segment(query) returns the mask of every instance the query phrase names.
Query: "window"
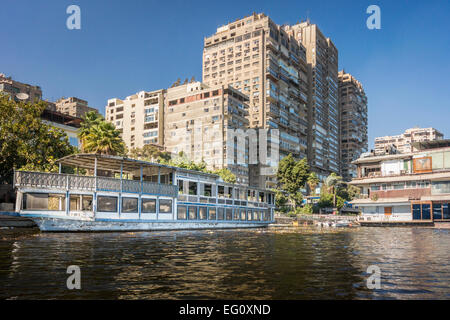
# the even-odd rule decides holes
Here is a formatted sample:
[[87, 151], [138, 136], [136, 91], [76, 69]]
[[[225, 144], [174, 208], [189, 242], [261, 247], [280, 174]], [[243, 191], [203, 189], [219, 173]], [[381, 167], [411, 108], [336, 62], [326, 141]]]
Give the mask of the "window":
[[196, 220], [197, 218], [197, 207], [193, 206], [190, 206], [188, 210], [189, 210], [189, 219], [192, 220]]
[[205, 207], [199, 207], [199, 219], [202, 220], [206, 220], [207, 218], [207, 208]]
[[239, 209], [235, 208], [234, 211], [233, 220], [239, 220]]
[[[208, 219], [211, 220], [216, 220], [216, 208], [209, 208], [209, 212]], [[223, 212], [222, 213], [223, 215]]]
[[61, 194], [34, 193], [25, 193], [23, 196], [23, 210], [44, 210], [61, 211], [65, 211], [65, 195]]
[[204, 184], [204, 196], [206, 196], [211, 197], [212, 195], [212, 185], [210, 184]]
[[117, 203], [118, 199], [117, 197], [105, 196], [98, 196], [97, 201], [98, 212], [117, 212]]
[[185, 206], [178, 206], [177, 209], [177, 219], [180, 220], [186, 220], [187, 218], [187, 207]]
[[217, 220], [223, 220], [224, 218], [224, 210], [226, 209], [222, 208], [217, 208]]
[[156, 199], [150, 199], [142, 198], [141, 203], [142, 206], [141, 211], [143, 213], [156, 213]]
[[122, 197], [122, 212], [125, 213], [137, 213], [138, 211], [138, 198], [136, 198]]
[[246, 219], [246, 210], [244, 209], [240, 209], [240, 220], [245, 221]]
[[197, 182], [191, 182], [190, 180], [189, 185], [189, 195], [195, 195], [199, 194], [197, 192]]
[[218, 185], [218, 196], [222, 198], [223, 198], [225, 193], [224, 188], [224, 186]]
[[226, 220], [232, 220], [232, 216], [233, 210], [232, 208], [226, 208], [226, 217], [225, 215]]
[[421, 208], [420, 204], [413, 204], [412, 208], [413, 214], [413, 219], [416, 220], [420, 220], [421, 218]]
[[434, 203], [433, 206], [433, 219], [436, 220], [441, 220], [442, 218], [442, 204], [440, 203]]
[[93, 209], [92, 203], [94, 198], [90, 195], [77, 195], [71, 194], [70, 197], [70, 201], [69, 205], [70, 211], [92, 211]]
[[172, 213], [172, 200], [168, 199], [160, 199], [159, 202], [159, 212], [162, 213]]
[[431, 218], [430, 208], [430, 204], [422, 204], [422, 220], [430, 220]]
[[248, 211], [247, 209], [247, 218], [249, 221], [253, 220], [253, 216], [252, 211], [250, 208]]

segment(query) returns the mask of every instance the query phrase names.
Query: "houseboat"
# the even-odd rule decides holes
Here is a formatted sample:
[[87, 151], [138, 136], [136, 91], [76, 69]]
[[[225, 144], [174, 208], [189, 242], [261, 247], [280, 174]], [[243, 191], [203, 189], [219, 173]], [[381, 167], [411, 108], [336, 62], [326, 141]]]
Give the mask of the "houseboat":
[[226, 183], [217, 175], [121, 157], [91, 154], [76, 154], [59, 159], [59, 173], [51, 173], [18, 171], [14, 172], [14, 184], [17, 190], [16, 211], [20, 216], [32, 219], [42, 231], [135, 231], [228, 228], [247, 228], [264, 227], [273, 222], [275, 197], [272, 191], [234, 184]]
[[353, 162], [357, 167], [357, 176], [349, 183], [360, 188], [362, 192], [358, 199], [352, 201], [353, 206], [361, 211], [361, 222], [376, 225], [382, 223], [402, 224], [406, 223], [418, 225], [429, 225], [446, 223], [450, 222], [450, 140], [437, 140], [434, 141], [413, 142], [411, 152], [405, 153], [394, 153], [382, 155], [367, 154]]

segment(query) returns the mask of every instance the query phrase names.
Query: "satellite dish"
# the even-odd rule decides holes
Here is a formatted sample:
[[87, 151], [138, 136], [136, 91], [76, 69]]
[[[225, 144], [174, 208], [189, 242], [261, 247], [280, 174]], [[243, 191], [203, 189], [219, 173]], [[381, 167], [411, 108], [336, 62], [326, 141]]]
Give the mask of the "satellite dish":
[[29, 95], [26, 93], [19, 93], [15, 96], [20, 100], [25, 100], [29, 98]]

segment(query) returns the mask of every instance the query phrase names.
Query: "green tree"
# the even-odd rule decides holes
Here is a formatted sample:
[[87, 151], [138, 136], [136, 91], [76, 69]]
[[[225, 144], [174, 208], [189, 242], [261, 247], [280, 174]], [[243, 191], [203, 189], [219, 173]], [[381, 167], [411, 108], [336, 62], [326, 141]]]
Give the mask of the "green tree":
[[333, 206], [336, 206], [336, 194], [339, 188], [344, 184], [343, 179], [342, 177], [333, 172], [325, 179], [325, 184], [327, 192], [330, 192], [333, 196]]
[[103, 120], [96, 124], [92, 125], [89, 129], [89, 133], [84, 137], [83, 147], [83, 151], [88, 153], [92, 153], [108, 155], [119, 155], [123, 156], [126, 155], [126, 148], [124, 143], [120, 135], [120, 133], [113, 124]]
[[315, 190], [320, 182], [319, 178], [318, 178], [316, 173], [315, 172], [311, 172], [308, 177], [307, 179], [307, 183], [308, 183], [310, 189], [310, 193], [313, 195], [315, 195]]
[[280, 190], [276, 190], [275, 193], [275, 204], [277, 209], [282, 212], [286, 213], [289, 211], [288, 200], [289, 200], [287, 196], [281, 191]]
[[219, 175], [222, 179], [224, 181], [228, 183], [236, 183], [236, 177], [230, 170], [226, 168], [221, 168], [223, 169], [220, 169], [213, 171], [213, 173]]
[[70, 145], [66, 134], [60, 129], [55, 128], [42, 122], [40, 118], [46, 106], [45, 102], [32, 103], [18, 102], [11, 100], [8, 95], [0, 94], [0, 183], [12, 183], [13, 169], [22, 169], [42, 171], [57, 171], [56, 160], [67, 155], [74, 153], [76, 149]]
[[85, 114], [82, 118], [81, 126], [78, 133], [78, 137], [80, 141], [81, 145], [80, 148], [84, 153], [85, 151], [83, 147], [83, 146], [87, 137], [91, 131], [91, 129], [94, 125], [98, 125], [104, 120], [103, 116], [98, 113], [94, 111], [92, 111], [85, 113]]
[[304, 188], [308, 178], [309, 174], [309, 167], [306, 158], [296, 161], [293, 157], [291, 153], [280, 161], [277, 172], [278, 186], [281, 190], [286, 191], [289, 195], [289, 199], [297, 206], [298, 202], [297, 198], [301, 188]]

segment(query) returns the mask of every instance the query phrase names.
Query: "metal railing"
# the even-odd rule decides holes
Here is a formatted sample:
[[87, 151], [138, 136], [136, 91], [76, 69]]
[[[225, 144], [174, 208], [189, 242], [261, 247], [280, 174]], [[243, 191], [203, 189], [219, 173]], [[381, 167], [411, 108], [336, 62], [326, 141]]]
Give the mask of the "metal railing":
[[16, 187], [24, 187], [50, 189], [76, 190], [81, 191], [93, 191], [97, 190], [119, 192], [145, 193], [150, 194], [154, 194], [173, 197], [177, 197], [178, 191], [178, 187], [174, 185], [162, 184], [144, 181], [118, 179], [106, 177], [101, 177], [85, 176], [66, 174], [20, 171], [16, 171], [14, 178]]

